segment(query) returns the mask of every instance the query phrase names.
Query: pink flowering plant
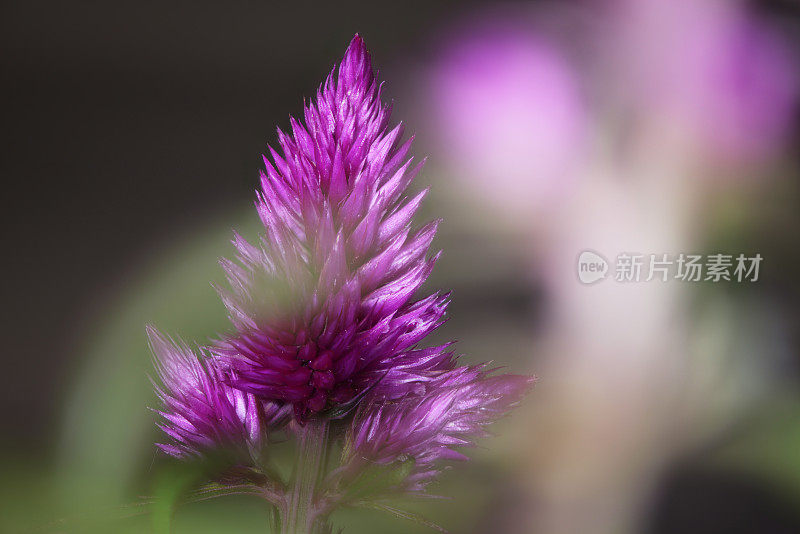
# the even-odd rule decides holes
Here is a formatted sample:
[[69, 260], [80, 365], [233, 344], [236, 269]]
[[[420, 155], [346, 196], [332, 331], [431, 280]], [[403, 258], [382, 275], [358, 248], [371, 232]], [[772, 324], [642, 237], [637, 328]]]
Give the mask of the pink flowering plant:
[[[429, 253], [440, 220], [414, 229], [411, 220], [428, 190], [409, 198], [405, 191], [422, 166], [408, 156], [413, 138], [403, 141], [403, 125], [390, 126], [390, 106], [385, 105], [363, 40], [355, 35], [337, 69], [333, 69], [304, 111], [304, 121], [290, 120], [291, 134], [278, 130], [279, 150], [269, 149], [255, 206], [266, 233], [254, 244], [234, 235], [235, 259], [221, 261], [228, 283], [218, 290], [233, 326], [229, 333], [197, 348], [147, 328], [158, 377], [155, 388], [161, 401], [159, 426], [165, 435], [160, 451], [182, 460], [224, 457], [223, 463], [196, 494], [202, 497], [244, 492], [259, 495], [274, 505], [274, 529], [283, 533], [318, 533], [331, 531], [327, 519], [337, 507], [369, 506], [408, 516], [385, 504], [385, 499], [400, 495], [422, 495], [447, 461], [466, 459], [459, 450], [484, 434], [484, 426], [505, 414], [530, 388], [532, 377], [495, 374], [487, 365], [461, 366], [449, 345], [423, 346], [424, 338], [443, 323], [450, 294], [443, 293], [415, 296], [432, 271], [438, 255]], [[296, 442], [296, 456], [291, 476], [282, 476], [270, 463], [270, 450], [278, 439]]]

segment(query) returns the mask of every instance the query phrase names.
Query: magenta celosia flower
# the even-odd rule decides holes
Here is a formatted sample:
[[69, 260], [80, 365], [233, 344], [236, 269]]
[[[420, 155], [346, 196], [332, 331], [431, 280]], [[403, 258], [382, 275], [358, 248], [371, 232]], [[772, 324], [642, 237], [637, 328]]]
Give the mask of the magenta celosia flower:
[[152, 351], [155, 357], [155, 366], [163, 387], [155, 386], [158, 395], [163, 404], [163, 409], [157, 412], [165, 419], [158, 426], [173, 440], [172, 444], [156, 444], [160, 449], [170, 455], [177, 457], [200, 454], [203, 450], [223, 447], [258, 446], [262, 439], [264, 425], [274, 425], [286, 418], [286, 409], [274, 403], [265, 403], [256, 399], [253, 395], [233, 388], [226, 384], [226, 371], [221, 370], [213, 360], [199, 358], [197, 354], [183, 342], [173, 342], [151, 327], [147, 331]]
[[[255, 245], [235, 235], [236, 261], [222, 260], [229, 287], [218, 289], [234, 327], [234, 332], [196, 351], [148, 329], [163, 388], [156, 388], [163, 404], [161, 428], [173, 441], [158, 446], [171, 456], [186, 457], [224, 446], [241, 450], [235, 484], [238, 491], [247, 486], [277, 506], [281, 533], [317, 532], [336, 504], [362, 505], [369, 496], [348, 489], [371, 466], [414, 465], [390, 486], [393, 492], [419, 492], [438, 471], [438, 461], [464, 458], [453, 448], [468, 445], [483, 434], [483, 426], [506, 413], [528, 388], [530, 378], [510, 375], [493, 376], [483, 367], [458, 367], [448, 344], [422, 348], [421, 341], [442, 322], [450, 295], [436, 292], [415, 300], [414, 295], [427, 278], [438, 255], [427, 257], [439, 221], [412, 231], [411, 220], [426, 192], [406, 196], [406, 188], [418, 171], [407, 156], [411, 140], [401, 143], [402, 127], [389, 128], [389, 108], [383, 104], [364, 42], [355, 36], [337, 72], [333, 70], [305, 112], [305, 126], [291, 119], [292, 136], [277, 132], [283, 155], [271, 149], [272, 161], [266, 159], [256, 206], [267, 233]], [[298, 455], [291, 481], [283, 481], [262, 452], [271, 432], [280, 429], [298, 442]], [[338, 467], [327, 473], [330, 437], [344, 438], [346, 453]], [[342, 432], [328, 433], [333, 424]]]
[[237, 235], [234, 240], [238, 262], [223, 261], [231, 289], [219, 290], [237, 332], [214, 345], [213, 352], [237, 371], [231, 385], [262, 398], [292, 404], [300, 421], [329, 407], [340, 406], [379, 382], [385, 393], [396, 397], [408, 390], [429, 371], [453, 366], [445, 347], [421, 350], [412, 348], [442, 322], [449, 296], [437, 293], [413, 303], [411, 297], [429, 275], [437, 256], [426, 258], [439, 221], [434, 221], [412, 233], [410, 221], [427, 191], [408, 197], [403, 194], [421, 166], [412, 167], [407, 155], [411, 140], [401, 144], [402, 125], [388, 129], [390, 109], [380, 101], [380, 87], [374, 77], [370, 57], [360, 37], [355, 37], [346, 52], [336, 77], [332, 72], [305, 110], [305, 126], [291, 118], [292, 136], [277, 131], [283, 155], [271, 149], [272, 162], [265, 158], [266, 173], [262, 173], [257, 209], [268, 234], [255, 246]]

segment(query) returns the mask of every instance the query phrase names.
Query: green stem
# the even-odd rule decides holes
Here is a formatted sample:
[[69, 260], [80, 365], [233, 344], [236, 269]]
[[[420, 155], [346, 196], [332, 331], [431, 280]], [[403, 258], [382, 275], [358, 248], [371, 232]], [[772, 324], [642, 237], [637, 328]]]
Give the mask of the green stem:
[[299, 440], [297, 458], [294, 470], [281, 523], [281, 534], [313, 534], [320, 525], [320, 518], [316, 517], [314, 502], [316, 490], [322, 476], [327, 456], [328, 442], [328, 422], [324, 420], [310, 420], [300, 430], [298, 434]]

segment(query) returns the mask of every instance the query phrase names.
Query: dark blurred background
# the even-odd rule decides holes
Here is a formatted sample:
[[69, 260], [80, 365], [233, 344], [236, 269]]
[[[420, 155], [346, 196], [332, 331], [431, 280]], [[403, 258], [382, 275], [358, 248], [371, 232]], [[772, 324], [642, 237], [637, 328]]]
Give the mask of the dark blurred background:
[[[4, 427], [0, 433], [0, 448], [10, 464], [49, 466], [57, 464], [65, 406], [88, 361], [87, 341], [152, 259], [193, 234], [236, 225], [225, 217], [247, 209], [256, 185], [261, 152], [275, 139], [274, 126], [286, 127], [289, 113], [297, 115], [356, 31], [362, 33], [387, 84], [386, 97], [398, 99], [394, 114], [419, 131], [425, 121], [413, 112], [410, 95], [421, 98], [412, 76], [436, 56], [442, 33], [463, 17], [480, 19], [492, 3], [456, 1], [356, 2], [33, 2], [3, 2], [0, 12], [0, 90], [4, 106], [0, 171], [5, 189], [2, 230], [4, 247], [3, 388]], [[676, 453], [655, 486], [652, 503], [644, 507], [643, 529], [654, 532], [800, 532], [800, 503], [783, 487], [743, 471], [721, 474], [707, 468], [706, 456], [761, 422], [749, 412], [699, 447]], [[536, 273], [523, 282], [510, 279], [526, 277], [523, 252], [505, 270], [496, 266], [484, 285], [467, 278], [453, 313], [483, 306], [521, 316], [534, 333], [544, 328], [540, 313], [543, 289]], [[778, 218], [783, 240], [768, 241], [789, 262], [772, 267], [780, 273], [768, 281], [782, 300], [779, 311], [791, 361], [784, 368], [790, 380], [796, 380], [798, 309], [797, 253], [787, 248], [800, 230], [795, 204]], [[768, 19], [798, 53], [800, 7], [795, 1], [773, 1], [746, 3], [748, 10]], [[782, 152], [781, 169], [798, 166], [796, 107], [788, 149]], [[465, 250], [493, 243], [491, 237], [471, 235], [469, 228], [456, 231]], [[791, 172], [779, 198], [797, 200], [797, 173]], [[777, 426], [800, 423], [793, 411]], [[800, 449], [788, 452], [789, 460], [800, 465]], [[572, 2], [569, 10], [579, 11], [589, 3]], [[539, 25], [557, 24], [551, 12]], [[456, 251], [454, 264], [471, 256]], [[515, 3], [506, 9], [527, 9], [527, 4]], [[525, 447], [537, 448], [535, 436]]]

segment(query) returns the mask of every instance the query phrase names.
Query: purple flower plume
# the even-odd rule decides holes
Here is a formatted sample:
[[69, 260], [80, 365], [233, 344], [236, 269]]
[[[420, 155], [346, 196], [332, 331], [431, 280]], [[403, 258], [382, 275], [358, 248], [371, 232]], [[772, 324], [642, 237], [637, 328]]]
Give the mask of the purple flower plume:
[[[234, 328], [231, 333], [196, 351], [148, 329], [162, 387], [155, 386], [162, 403], [160, 427], [173, 441], [159, 446], [164, 452], [177, 457], [202, 454], [204, 450], [229, 446], [256, 453], [268, 434], [294, 418], [289, 434], [305, 435], [300, 430], [327, 428], [327, 419], [334, 419], [346, 441], [343, 462], [327, 480], [337, 490], [369, 467], [413, 458], [413, 468], [397, 489], [418, 492], [437, 471], [436, 462], [464, 458], [455, 448], [469, 445], [484, 432], [482, 427], [505, 414], [526, 392], [533, 379], [514, 375], [494, 375], [484, 366], [458, 368], [449, 344], [430, 347], [419, 346], [426, 336], [443, 322], [450, 294], [436, 292], [420, 298], [413, 297], [429, 276], [438, 255], [428, 255], [439, 220], [413, 230], [411, 221], [427, 191], [411, 195], [405, 191], [421, 166], [408, 157], [412, 139], [402, 142], [402, 125], [389, 127], [390, 108], [382, 102], [369, 55], [360, 36], [354, 36], [338, 69], [334, 68], [304, 111], [304, 124], [290, 118], [291, 135], [278, 130], [279, 152], [270, 148], [270, 158], [265, 157], [256, 207], [266, 232], [255, 244], [235, 234], [236, 260], [222, 260], [228, 284], [218, 290]], [[315, 502], [319, 512], [327, 505]]]
[[236, 261], [222, 260], [230, 288], [219, 290], [237, 332], [216, 343], [211, 350], [237, 372], [230, 384], [259, 398], [292, 404], [299, 422], [325, 409], [340, 406], [379, 382], [385, 394], [396, 398], [413, 389], [431, 371], [452, 368], [451, 354], [443, 347], [415, 350], [414, 346], [442, 322], [449, 295], [436, 293], [414, 302], [410, 299], [427, 278], [438, 256], [426, 257], [439, 222], [434, 221], [413, 232], [410, 222], [427, 191], [406, 197], [405, 190], [419, 170], [407, 156], [412, 140], [401, 143], [402, 125], [389, 128], [390, 107], [380, 102], [381, 87], [374, 77], [370, 56], [358, 35], [351, 41], [336, 75], [334, 69], [304, 110], [305, 124], [290, 118], [291, 136], [277, 130], [281, 153], [270, 148], [271, 160], [265, 157], [256, 207], [267, 233], [254, 245], [235, 235]]
[[164, 387], [154, 386], [163, 406], [159, 413], [164, 421], [158, 425], [172, 440], [173, 444], [156, 444], [163, 452], [176, 457], [199, 455], [203, 450], [223, 447], [258, 446], [262, 440], [263, 426], [272, 425], [285, 418], [286, 410], [274, 403], [263, 403], [252, 395], [226, 385], [226, 373], [217, 366], [214, 360], [201, 358], [183, 342], [177, 343], [150, 327], [147, 331], [152, 351], [155, 357], [155, 368]]

